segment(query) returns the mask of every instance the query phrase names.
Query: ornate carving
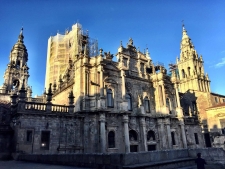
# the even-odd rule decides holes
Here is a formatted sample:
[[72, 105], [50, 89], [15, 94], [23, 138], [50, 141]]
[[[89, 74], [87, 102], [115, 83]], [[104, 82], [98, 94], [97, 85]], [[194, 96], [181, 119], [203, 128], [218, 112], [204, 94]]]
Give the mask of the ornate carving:
[[146, 121], [146, 128], [151, 129], [155, 128], [156, 124], [155, 125], [155, 120], [152, 118], [147, 118]]
[[126, 82], [125, 85], [128, 92], [130, 92], [131, 91], [133, 86], [132, 85], [130, 82]]
[[129, 127], [134, 130], [139, 130], [137, 124], [136, 117], [130, 117]]
[[118, 120], [114, 117], [116, 116], [112, 116], [108, 118], [108, 122], [107, 120], [109, 126], [118, 126]]

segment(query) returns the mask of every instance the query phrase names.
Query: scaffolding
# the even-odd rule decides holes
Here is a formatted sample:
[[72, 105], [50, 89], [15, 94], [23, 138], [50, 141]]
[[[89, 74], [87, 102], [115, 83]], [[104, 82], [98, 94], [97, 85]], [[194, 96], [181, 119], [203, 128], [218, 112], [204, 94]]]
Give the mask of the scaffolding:
[[55, 36], [50, 37], [50, 40], [48, 46], [48, 51], [47, 70], [46, 77], [45, 81], [47, 82], [45, 84], [46, 88], [49, 83], [54, 83], [55, 80], [58, 81], [59, 76], [64, 74], [66, 70], [68, 67], [69, 60], [75, 61], [77, 55], [81, 53], [88, 55], [89, 57], [93, 57], [98, 55], [98, 41], [89, 37], [88, 31], [83, 31], [82, 29], [82, 25], [78, 23], [77, 23], [72, 26], [72, 30], [66, 29], [65, 34], [61, 34], [59, 33]]

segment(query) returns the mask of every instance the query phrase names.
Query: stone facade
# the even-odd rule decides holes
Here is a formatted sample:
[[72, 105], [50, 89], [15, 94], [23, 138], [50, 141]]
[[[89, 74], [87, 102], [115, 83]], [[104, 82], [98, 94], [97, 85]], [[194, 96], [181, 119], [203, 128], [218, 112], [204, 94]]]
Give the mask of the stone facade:
[[[10, 72], [16, 76], [5, 77], [6, 81], [2, 87], [4, 96], [11, 91], [11, 106], [9, 110], [11, 119], [8, 125], [12, 128], [14, 132], [12, 142], [15, 151], [23, 151], [27, 153], [37, 153], [41, 154], [56, 153], [91, 153], [95, 152], [110, 153], [138, 152], [143, 151], [189, 148], [200, 148], [205, 147], [205, 143], [200, 121], [205, 113], [205, 108], [201, 107], [202, 103], [199, 99], [208, 102], [203, 104], [209, 106], [210, 91], [209, 78], [205, 75], [193, 74], [193, 79], [190, 83], [188, 75], [181, 79], [182, 70], [186, 70], [185, 66], [191, 65], [191, 57], [188, 61], [182, 51], [191, 51], [195, 57], [197, 66], [201, 66], [201, 73], [204, 74], [202, 60], [198, 58], [196, 51], [192, 50], [193, 46], [188, 37], [185, 29], [183, 27], [183, 36], [181, 44], [181, 58], [177, 64], [179, 69], [172, 69], [170, 75], [162, 64], [154, 64], [147, 49], [145, 53], [140, 52], [134, 45], [133, 39], [129, 39], [127, 46], [123, 46], [122, 41], [116, 55], [118, 61], [113, 60], [114, 55], [109, 52], [103, 52], [101, 48], [98, 54], [94, 55], [92, 51], [90, 51], [91, 39], [80, 30], [81, 26], [76, 24], [72, 32], [79, 29], [79, 34], [81, 39], [73, 40], [74, 48], [74, 52], [71, 47], [67, 50], [71, 54], [64, 69], [59, 71], [62, 73], [53, 76], [51, 67], [57, 67], [51, 57], [55, 58], [58, 52], [53, 50], [51, 45], [62, 46], [61, 42], [66, 46], [71, 45], [71, 41], [67, 41], [65, 37], [69, 37], [69, 32], [62, 36], [59, 42], [55, 36], [49, 44], [48, 49], [47, 65], [51, 65], [46, 70], [46, 84], [47, 92], [37, 98], [31, 98], [32, 91], [28, 84], [28, 69], [24, 69], [27, 59], [27, 55], [23, 41], [23, 32], [20, 33], [18, 43], [22, 44], [20, 50], [24, 50], [23, 55], [15, 57], [17, 60], [24, 57], [24, 60], [19, 62], [21, 65], [15, 68], [8, 66], [6, 73]], [[195, 87], [199, 79], [204, 82], [205, 86], [201, 88], [189, 88], [190, 86]], [[15, 77], [18, 77], [19, 85], [8, 88]], [[81, 40], [84, 44], [80, 46], [78, 45]], [[14, 63], [11, 58], [9, 65]], [[12, 50], [11, 55], [14, 56]]]

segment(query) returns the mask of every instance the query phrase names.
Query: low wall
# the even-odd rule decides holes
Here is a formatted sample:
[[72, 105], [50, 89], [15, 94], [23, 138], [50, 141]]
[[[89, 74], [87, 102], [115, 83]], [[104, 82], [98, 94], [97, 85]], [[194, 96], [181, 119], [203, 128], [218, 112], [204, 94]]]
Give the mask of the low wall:
[[203, 158], [209, 163], [220, 163], [224, 165], [225, 165], [225, 151], [221, 148], [203, 148], [201, 149], [188, 149], [189, 157], [195, 157], [196, 159], [196, 155], [197, 153], [201, 153], [202, 154], [202, 158]]
[[220, 163], [225, 164], [225, 153], [223, 149], [213, 148], [206, 148], [202, 149], [186, 149], [172, 150], [156, 151], [146, 152], [130, 153], [124, 154], [120, 153], [106, 154], [99, 154], [101, 153], [93, 154], [50, 154], [46, 155], [36, 154], [35, 155], [29, 154], [22, 154], [18, 156], [18, 160], [33, 162], [46, 163], [53, 164], [66, 165], [70, 165], [84, 167], [103, 168], [101, 167], [112, 168], [121, 168], [124, 166], [154, 162], [165, 161], [169, 161], [169, 160], [173, 161], [177, 159], [188, 158], [193, 157], [191, 158], [196, 158], [196, 153], [202, 153], [202, 157], [206, 159], [207, 162], [212, 163]]

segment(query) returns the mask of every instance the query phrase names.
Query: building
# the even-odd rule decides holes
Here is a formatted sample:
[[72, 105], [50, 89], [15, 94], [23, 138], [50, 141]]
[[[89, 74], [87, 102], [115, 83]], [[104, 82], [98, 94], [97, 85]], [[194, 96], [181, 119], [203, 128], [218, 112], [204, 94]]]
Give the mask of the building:
[[[5, 74], [5, 82], [1, 90], [1, 100], [5, 100], [6, 96], [11, 98], [11, 108], [4, 107], [5, 114], [9, 114], [8, 127], [14, 133], [8, 136], [13, 138], [11, 143], [12, 151], [22, 151], [28, 153], [43, 153], [100, 152], [132, 152], [187, 148], [198, 148], [205, 147], [205, 138], [202, 132], [202, 121], [207, 118], [203, 104], [216, 94], [210, 93], [210, 79], [204, 74], [202, 57], [198, 57], [184, 27], [181, 45], [181, 55], [177, 62], [177, 69], [172, 69], [170, 75], [161, 63], [153, 63], [147, 48], [145, 53], [140, 52], [134, 45], [131, 38], [126, 47], [121, 44], [116, 55], [118, 61], [113, 61], [114, 55], [101, 49], [97, 52], [97, 42], [84, 33], [80, 24], [74, 24], [71, 31], [68, 30], [63, 36], [58, 34], [54, 37], [49, 37], [46, 76], [46, 81], [45, 85], [48, 90], [40, 98], [31, 98], [32, 91], [28, 84], [28, 68], [26, 64], [28, 56], [23, 40], [23, 32], [20, 33], [18, 41], [11, 52], [10, 62]], [[207, 121], [203, 126], [209, 127]], [[0, 141], [3, 146], [6, 141]], [[14, 53], [14, 49], [21, 51]], [[15, 65], [11, 69], [10, 64]], [[0, 112], [2, 118], [4, 113]], [[15, 82], [14, 87], [11, 83]]]
[[[179, 90], [182, 94], [181, 95], [181, 103], [183, 103], [183, 110], [184, 114], [191, 115], [195, 113], [195, 112], [199, 112], [200, 119], [202, 123], [202, 127], [207, 147], [211, 147], [211, 142], [214, 142], [214, 137], [219, 135], [217, 134], [223, 134], [220, 126], [224, 126], [220, 122], [216, 120], [217, 121], [212, 122], [212, 117], [218, 119], [215, 114], [222, 113], [221, 111], [216, 113], [217, 112], [211, 113], [207, 113], [207, 109], [209, 112], [209, 108], [216, 107], [220, 107], [220, 103], [221, 104], [225, 102], [225, 96], [220, 94], [212, 93], [210, 89], [210, 80], [207, 73], [204, 72], [204, 67], [203, 65], [204, 61], [202, 56], [199, 56], [190, 38], [187, 34], [187, 32], [183, 26], [182, 39], [180, 49], [181, 50], [179, 60], [177, 57], [177, 66], [179, 73]], [[215, 132], [215, 127], [212, 126], [217, 126], [217, 132]]]

